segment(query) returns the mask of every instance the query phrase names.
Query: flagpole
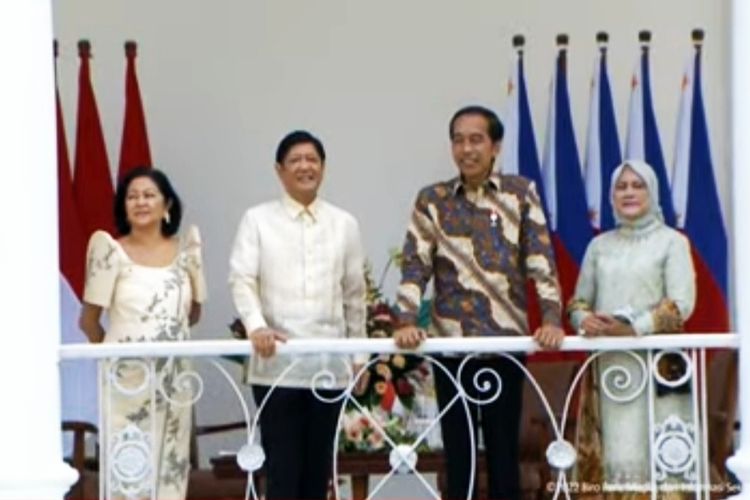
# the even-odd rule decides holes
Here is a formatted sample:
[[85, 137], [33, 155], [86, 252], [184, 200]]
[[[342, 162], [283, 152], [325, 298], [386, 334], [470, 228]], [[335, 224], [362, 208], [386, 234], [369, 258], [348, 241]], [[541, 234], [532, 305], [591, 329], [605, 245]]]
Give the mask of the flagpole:
[[[750, 70], [745, 59], [750, 50], [750, 3], [745, 0], [733, 0], [732, 5], [733, 14], [729, 17], [732, 21], [731, 72], [732, 78], [731, 89], [733, 109], [732, 118], [732, 213], [735, 221], [742, 215], [750, 213], [750, 173], [746, 167], [750, 162], [750, 141], [746, 141], [750, 134], [750, 97], [746, 91], [750, 86]], [[750, 231], [744, 224], [733, 224], [734, 230], [735, 308], [735, 329], [740, 335], [740, 371], [739, 375], [740, 385], [739, 397], [741, 418], [746, 421], [740, 430], [740, 446], [733, 456], [728, 459], [727, 465], [735, 474], [745, 487], [742, 492], [732, 498], [739, 499], [750, 499], [750, 363], [750, 284], [747, 280], [750, 276]]]

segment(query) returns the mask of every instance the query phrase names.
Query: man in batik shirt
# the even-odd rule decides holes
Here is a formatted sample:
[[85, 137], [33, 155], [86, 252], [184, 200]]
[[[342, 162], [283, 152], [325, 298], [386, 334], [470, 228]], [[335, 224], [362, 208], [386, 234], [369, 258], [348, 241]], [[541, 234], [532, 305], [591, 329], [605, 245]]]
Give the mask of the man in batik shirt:
[[[533, 280], [542, 313], [542, 325], [533, 334], [542, 349], [556, 349], [565, 335], [561, 327], [561, 300], [552, 247], [541, 202], [534, 183], [520, 176], [499, 174], [492, 171], [503, 137], [503, 126], [493, 111], [479, 106], [469, 106], [456, 111], [449, 128], [453, 157], [460, 176], [425, 187], [418, 194], [403, 248], [402, 280], [398, 292], [399, 326], [394, 335], [396, 343], [401, 348], [416, 348], [429, 334], [416, 326], [416, 315], [427, 284], [432, 278], [434, 288], [429, 335], [444, 337], [517, 336], [529, 334], [526, 309], [527, 279]], [[469, 399], [470, 420], [457, 394], [454, 380], [466, 356], [437, 356], [440, 365], [433, 368], [440, 411], [450, 406], [441, 421], [447, 471], [447, 489], [442, 498], [453, 500], [467, 497], [472, 470], [469, 424], [474, 431], [480, 421], [486, 453], [489, 486], [488, 499], [516, 499], [520, 497], [518, 455], [523, 373], [513, 360], [499, 355], [469, 358], [463, 366], [458, 380]], [[491, 400], [490, 394], [480, 392], [474, 377], [485, 369], [495, 371], [502, 380], [498, 398], [479, 405], [470, 400]], [[524, 357], [520, 355], [515, 358], [523, 364]]]

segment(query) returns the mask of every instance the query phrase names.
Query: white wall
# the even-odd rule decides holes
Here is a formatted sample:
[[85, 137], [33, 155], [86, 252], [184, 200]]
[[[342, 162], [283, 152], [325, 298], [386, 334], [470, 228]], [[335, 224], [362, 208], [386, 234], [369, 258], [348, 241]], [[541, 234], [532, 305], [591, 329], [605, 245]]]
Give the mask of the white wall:
[[[690, 29], [705, 28], [704, 89], [715, 162], [724, 204], [728, 206], [728, 0], [545, 1], [449, 0], [312, 1], [298, 0], [132, 0], [128, 1], [58, 0], [55, 4], [55, 34], [61, 44], [58, 74], [72, 155], [77, 91], [77, 39], [89, 38], [93, 44], [93, 78], [114, 171], [118, 160], [123, 107], [124, 39], [137, 39], [139, 46], [138, 68], [155, 164], [171, 175], [188, 208], [187, 218], [200, 226], [204, 235], [210, 295], [205, 317], [194, 333], [199, 337], [223, 337], [233, 312], [226, 284], [228, 253], [237, 223], [245, 208], [274, 196], [280, 191], [273, 170], [273, 156], [278, 140], [292, 128], [308, 128], [324, 140], [329, 157], [323, 196], [352, 212], [360, 221], [367, 251], [377, 272], [383, 268], [389, 248], [401, 244], [412, 200], [419, 186], [454, 175], [447, 137], [447, 121], [458, 106], [476, 102], [502, 110], [511, 55], [511, 35], [520, 32], [527, 36], [527, 76], [539, 147], [543, 144], [548, 85], [555, 53], [554, 38], [559, 31], [570, 34], [570, 85], [575, 127], [581, 147], [584, 143], [590, 77], [595, 51], [594, 33], [602, 29], [610, 32], [610, 67], [620, 131], [623, 138], [631, 72], [638, 53], [637, 31], [645, 28], [653, 31], [652, 65], [654, 98], [666, 160], [670, 164], [683, 62], [691, 52]], [[228, 416], [203, 408], [201, 417], [213, 421], [226, 420]], [[388, 290], [392, 289], [398, 273], [391, 273]]]

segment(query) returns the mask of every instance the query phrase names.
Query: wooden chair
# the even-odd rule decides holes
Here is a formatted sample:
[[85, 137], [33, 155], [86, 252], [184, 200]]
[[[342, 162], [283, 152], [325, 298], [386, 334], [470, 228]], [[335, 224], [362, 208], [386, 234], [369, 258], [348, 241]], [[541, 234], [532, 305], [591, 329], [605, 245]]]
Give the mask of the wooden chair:
[[733, 441], [736, 428], [737, 396], [738, 392], [738, 353], [734, 351], [717, 351], [712, 353], [707, 375], [708, 406], [709, 457], [711, 477], [711, 482], [716, 485], [728, 485], [730, 480], [726, 467], [726, 460], [734, 451]]
[[247, 475], [238, 468], [235, 474], [225, 474], [222, 465], [228, 460], [221, 460], [225, 458], [234, 461], [234, 457], [218, 457], [212, 460], [212, 467], [204, 470], [200, 466], [199, 447], [198, 438], [246, 429], [246, 424], [243, 420], [224, 424], [195, 426], [191, 437], [190, 456], [191, 471], [189, 478], [187, 496], [188, 500], [241, 500], [245, 498], [247, 482]]
[[98, 446], [96, 446], [93, 458], [86, 456], [87, 435], [98, 436], [98, 430], [96, 426], [88, 422], [74, 421], [63, 421], [62, 426], [62, 432], [73, 432], [73, 446], [72, 455], [66, 459], [72, 467], [76, 469], [79, 475], [79, 479], [70, 489], [65, 498], [69, 500], [88, 500], [98, 498], [99, 494], [98, 480], [99, 472], [99, 461]]
[[[551, 469], [546, 458], [546, 449], [555, 438], [548, 415], [536, 392], [529, 381], [525, 381], [523, 401], [523, 411], [521, 433], [521, 481], [523, 498], [530, 500], [547, 498], [547, 484], [557, 481], [557, 471]], [[560, 423], [566, 396], [581, 363], [577, 360], [548, 361], [528, 362], [527, 367], [541, 387], [549, 403], [558, 425]], [[571, 404], [563, 435], [569, 442], [574, 443], [576, 406]]]
[[[215, 469], [203, 469], [199, 468], [198, 443], [199, 437], [245, 428], [245, 422], [235, 422], [226, 424], [201, 426], [195, 426], [191, 443], [190, 460], [191, 468], [188, 483], [188, 499], [200, 500], [205, 499], [217, 500], [224, 499], [245, 499], [246, 478], [241, 475], [230, 477], [226, 477], [216, 473]], [[73, 432], [73, 444], [72, 455], [65, 459], [79, 472], [79, 480], [70, 490], [66, 496], [66, 500], [91, 500], [99, 497], [99, 449], [96, 445], [93, 456], [86, 454], [86, 444], [88, 436], [98, 436], [98, 430], [96, 426], [88, 422], [66, 421], [62, 423], [62, 432]]]

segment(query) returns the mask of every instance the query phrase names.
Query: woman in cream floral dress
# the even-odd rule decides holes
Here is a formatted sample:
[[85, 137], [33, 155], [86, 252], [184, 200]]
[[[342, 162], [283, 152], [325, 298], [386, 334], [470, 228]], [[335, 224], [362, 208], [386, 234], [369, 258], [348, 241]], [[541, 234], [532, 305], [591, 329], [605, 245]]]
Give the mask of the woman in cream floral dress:
[[[122, 237], [115, 239], [103, 231], [96, 231], [89, 240], [84, 300], [80, 324], [91, 342], [183, 341], [190, 337], [189, 327], [199, 321], [200, 304], [205, 298], [205, 283], [202, 270], [200, 240], [197, 228], [191, 226], [181, 238], [176, 237], [181, 217], [181, 204], [167, 177], [158, 170], [142, 167], [130, 171], [118, 185], [114, 206], [116, 225]], [[106, 498], [138, 498], [185, 499], [187, 486], [193, 390], [188, 362], [179, 358], [155, 359], [129, 358], [102, 362], [102, 470]], [[104, 309], [108, 314], [108, 328], [104, 328], [99, 320]]]

